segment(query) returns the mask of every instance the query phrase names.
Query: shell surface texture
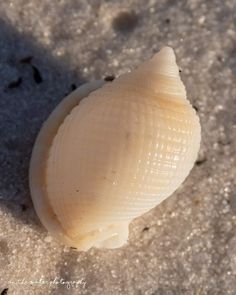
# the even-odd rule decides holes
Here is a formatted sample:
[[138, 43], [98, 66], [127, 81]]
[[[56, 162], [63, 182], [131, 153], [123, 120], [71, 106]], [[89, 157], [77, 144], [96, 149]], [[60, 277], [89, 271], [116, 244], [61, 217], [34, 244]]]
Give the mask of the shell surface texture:
[[164, 47], [160, 52], [131, 72], [123, 75], [111, 82], [96, 81], [80, 87], [62, 101], [52, 113], [44, 124], [37, 138], [33, 149], [30, 166], [30, 187], [33, 203], [40, 220], [50, 233], [66, 245], [82, 250], [87, 250], [92, 247], [105, 248], [117, 248], [127, 243], [129, 231], [129, 222], [153, 208], [173, 193], [184, 180], [192, 168], [196, 159], [200, 143], [200, 123], [195, 111], [186, 98], [185, 88], [180, 78], [174, 51], [169, 47]]

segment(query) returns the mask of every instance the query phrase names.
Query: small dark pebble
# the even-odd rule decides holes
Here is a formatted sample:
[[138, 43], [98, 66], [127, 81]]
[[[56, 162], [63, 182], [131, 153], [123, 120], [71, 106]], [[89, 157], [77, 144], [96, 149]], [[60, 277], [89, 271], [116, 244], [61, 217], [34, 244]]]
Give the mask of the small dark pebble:
[[104, 81], [106, 81], [110, 82], [114, 80], [115, 78], [116, 77], [112, 75], [110, 76], [106, 76], [104, 79]]
[[11, 89], [16, 88], [20, 86], [22, 82], [22, 78], [20, 76], [18, 79], [13, 81], [8, 84], [7, 89]]
[[21, 209], [23, 212], [27, 210], [27, 206], [24, 204], [19, 205], [21, 206]]
[[165, 19], [166, 24], [169, 24], [170, 23], [170, 19], [168, 18]]
[[136, 13], [132, 11], [125, 11], [127, 12], [122, 12], [117, 15], [114, 19], [112, 25], [114, 30], [121, 32], [129, 32], [131, 31], [137, 26], [138, 22], [138, 17]]
[[25, 64], [30, 64], [33, 58], [33, 56], [28, 56], [26, 57], [25, 57], [21, 59], [20, 58], [20, 63]]
[[72, 91], [74, 91], [77, 87], [75, 86], [77, 85], [73, 83], [73, 85], [72, 83], [70, 87]]
[[200, 204], [200, 200], [198, 199], [194, 199], [194, 204], [197, 206], [201, 205]]
[[196, 111], [197, 113], [199, 111], [198, 107], [194, 105], [193, 106], [193, 107]]
[[146, 231], [150, 230], [149, 229], [149, 227], [144, 227], [143, 230], [143, 232]]
[[70, 247], [71, 249], [76, 250], [78, 249], [75, 247]]
[[70, 94], [72, 92], [77, 88], [76, 83], [75, 85], [74, 83], [70, 85], [70, 87], [69, 91], [64, 94], [64, 96], [66, 96]]
[[217, 141], [219, 142], [218, 143], [223, 146], [230, 145], [231, 144], [231, 140], [227, 139], [229, 140], [225, 139], [226, 140], [221, 139]]
[[223, 60], [223, 57], [221, 56], [217, 56], [217, 60], [220, 62], [224, 61]]
[[205, 158], [198, 160], [195, 162], [197, 166], [199, 166], [206, 162], [208, 160]]
[[181, 71], [183, 70], [179, 69], [179, 73], [183, 72]]
[[3, 291], [1, 293], [1, 295], [7, 295], [8, 293], [8, 288], [7, 288], [3, 289]]
[[32, 65], [33, 75], [34, 81], [38, 84], [42, 83], [43, 80], [41, 75], [37, 67], [36, 67]]

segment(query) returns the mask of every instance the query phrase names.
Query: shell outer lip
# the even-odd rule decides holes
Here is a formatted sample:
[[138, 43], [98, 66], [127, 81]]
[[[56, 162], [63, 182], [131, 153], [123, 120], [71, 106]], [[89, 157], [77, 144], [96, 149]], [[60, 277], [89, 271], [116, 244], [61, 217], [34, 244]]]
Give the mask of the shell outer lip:
[[49, 230], [51, 234], [64, 244], [70, 246], [74, 246], [73, 240], [67, 236], [49, 203], [47, 197], [45, 172], [46, 160], [48, 157], [49, 150], [54, 137], [65, 118], [75, 106], [79, 104], [81, 100], [89, 95], [90, 93], [103, 86], [106, 82], [102, 80], [96, 80], [85, 84], [76, 89], [62, 100], [52, 112], [41, 128], [35, 141], [31, 156], [29, 170], [29, 185], [34, 207], [39, 218], [44, 227]]

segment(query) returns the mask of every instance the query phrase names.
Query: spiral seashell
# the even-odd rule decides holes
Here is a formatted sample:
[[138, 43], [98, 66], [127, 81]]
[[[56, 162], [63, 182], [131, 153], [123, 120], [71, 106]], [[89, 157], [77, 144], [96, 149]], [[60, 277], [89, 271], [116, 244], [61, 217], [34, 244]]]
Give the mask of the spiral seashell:
[[112, 82], [105, 83], [100, 81], [87, 84], [76, 90], [62, 101], [44, 124], [38, 136], [33, 150], [30, 167], [30, 186], [32, 198], [37, 214], [45, 227], [64, 244], [75, 247], [79, 250], [86, 250], [92, 247], [117, 248], [123, 245], [127, 241], [129, 232], [128, 228], [131, 221], [153, 208], [173, 193], [184, 180], [189, 173], [196, 159], [200, 143], [200, 126], [198, 117], [186, 97], [185, 88], [180, 78], [174, 52], [170, 47], [164, 47], [160, 52], [130, 73], [124, 74]]

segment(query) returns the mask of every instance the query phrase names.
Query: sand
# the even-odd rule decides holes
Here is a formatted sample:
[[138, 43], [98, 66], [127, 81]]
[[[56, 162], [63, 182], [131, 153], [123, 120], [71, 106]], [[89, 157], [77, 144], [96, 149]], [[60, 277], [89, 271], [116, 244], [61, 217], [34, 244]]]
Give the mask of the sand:
[[[236, 118], [236, 89], [235, 85], [236, 71], [236, 1], [204, 0], [174, 1], [170, 0], [88, 1], [13, 0], [0, 2], [0, 291], [4, 294], [90, 294], [201, 295], [236, 295]], [[92, 249], [85, 253], [62, 246], [50, 236], [41, 224], [34, 210], [28, 189], [28, 166], [33, 143], [42, 123], [63, 97], [84, 82], [124, 73], [150, 57], [164, 45], [172, 46], [175, 50], [182, 77], [187, 89], [189, 99], [199, 114], [202, 127], [202, 142], [198, 159], [190, 175], [179, 189], [158, 207], [131, 223], [129, 243], [118, 250], [104, 250]]]

